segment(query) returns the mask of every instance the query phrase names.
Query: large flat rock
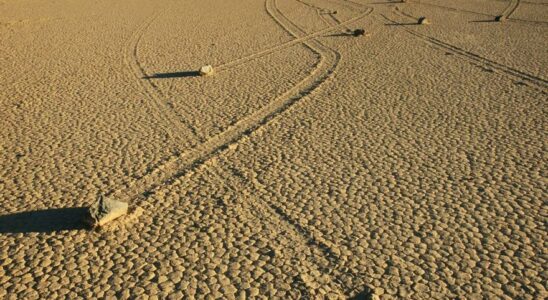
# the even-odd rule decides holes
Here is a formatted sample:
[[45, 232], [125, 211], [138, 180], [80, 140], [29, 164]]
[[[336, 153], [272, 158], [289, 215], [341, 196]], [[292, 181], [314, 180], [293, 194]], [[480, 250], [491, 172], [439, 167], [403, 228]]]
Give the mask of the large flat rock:
[[98, 226], [102, 226], [113, 220], [114, 220], [128, 213], [128, 203], [116, 200], [110, 199], [100, 195], [97, 200], [89, 209], [89, 213], [86, 219], [86, 221], [89, 225], [94, 227]]

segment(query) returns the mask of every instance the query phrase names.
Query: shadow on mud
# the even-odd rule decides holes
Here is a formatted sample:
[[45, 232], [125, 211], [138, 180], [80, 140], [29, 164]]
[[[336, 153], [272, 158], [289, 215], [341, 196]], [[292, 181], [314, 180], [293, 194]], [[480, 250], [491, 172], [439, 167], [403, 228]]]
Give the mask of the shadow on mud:
[[422, 25], [415, 22], [413, 23], [395, 23], [383, 24], [386, 26], [409, 26]]
[[33, 232], [42, 233], [46, 233], [67, 230], [78, 230], [89, 229], [83, 220], [87, 213], [88, 209], [85, 207], [72, 207], [70, 208], [60, 208], [22, 212], [5, 215], [0, 215], [0, 233], [29, 233]]
[[469, 21], [469, 23], [499, 23], [499, 22], [493, 19], [491, 20], [481, 20]]
[[373, 290], [368, 287], [366, 287], [363, 291], [352, 297], [348, 298], [350, 300], [372, 300], [374, 295]]
[[323, 36], [326, 37], [353, 37], [353, 35], [354, 34], [350, 33], [344, 32], [346, 33], [337, 33]]
[[181, 72], [161, 73], [157, 73], [153, 75], [143, 77], [143, 79], [161, 79], [178, 78], [193, 77], [197, 77], [201, 74], [197, 71], [183, 71]]

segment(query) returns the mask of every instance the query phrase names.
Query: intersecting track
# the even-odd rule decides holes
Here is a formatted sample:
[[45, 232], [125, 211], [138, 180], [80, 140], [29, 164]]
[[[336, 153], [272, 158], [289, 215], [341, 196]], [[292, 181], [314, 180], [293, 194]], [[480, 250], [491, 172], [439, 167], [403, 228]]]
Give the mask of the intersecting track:
[[[332, 261], [337, 261], [339, 257], [333, 257], [333, 252], [324, 243], [320, 242], [281, 211], [270, 201], [266, 199], [263, 190], [258, 190], [255, 181], [250, 180], [239, 170], [234, 167], [231, 167], [229, 162], [221, 161], [221, 165], [226, 167], [215, 168], [215, 173], [230, 189], [238, 191], [250, 191], [254, 197], [248, 197], [244, 196], [243, 202], [248, 206], [243, 214], [251, 214], [265, 224], [270, 225], [269, 227], [282, 229], [287, 238], [291, 240], [292, 247], [277, 246], [279, 251], [284, 252], [284, 257], [298, 257], [305, 253], [310, 253], [306, 259], [298, 261], [308, 270], [301, 270], [301, 274], [304, 272], [306, 274], [313, 272], [326, 275], [330, 282], [323, 282], [322, 285], [325, 291], [332, 291], [341, 296], [344, 294], [340, 284], [336, 283], [330, 276], [334, 269]], [[301, 280], [307, 289], [313, 289], [306, 280]], [[308, 291], [304, 290], [304, 294], [310, 296]], [[232, 178], [236, 180], [226, 180], [226, 178]], [[277, 242], [274, 238], [272, 242]]]
[[[515, 69], [509, 66], [490, 60], [479, 55], [442, 41], [433, 37], [420, 33], [417, 31], [410, 29], [405, 26], [397, 26], [400, 28], [410, 34], [432, 45], [450, 52], [461, 58], [462, 58], [472, 63], [479, 64], [492, 69], [496, 70], [513, 78], [527, 82], [533, 85], [543, 91], [548, 87], [548, 82], [544, 79]], [[396, 8], [393, 12], [403, 17], [412, 18], [416, 21], [416, 19], [402, 12]], [[382, 17], [393, 24], [399, 24], [385, 15], [381, 14]]]
[[527, 20], [516, 18], [510, 18], [514, 13], [517, 9], [521, 3], [528, 4], [534, 4], [518, 0], [511, 0], [509, 4], [503, 12], [502, 15], [506, 17], [509, 21], [531, 23], [541, 25], [548, 25], [548, 22], [543, 21]]
[[324, 288], [327, 287], [339, 295], [347, 295], [357, 289], [363, 292], [371, 292], [368, 287], [348, 286], [346, 278], [354, 279], [365, 278], [365, 274], [359, 274], [348, 268], [344, 268], [344, 264], [338, 254], [340, 251], [337, 246], [322, 238], [320, 234], [315, 232], [295, 219], [274, 201], [272, 201], [267, 188], [255, 178], [249, 178], [240, 170], [235, 167], [230, 166], [230, 162], [222, 162], [221, 164], [228, 167], [222, 170], [218, 168], [221, 173], [219, 178], [226, 178], [231, 177], [237, 179], [235, 184], [232, 180], [233, 189], [240, 191], [248, 189], [251, 190], [251, 194], [257, 196], [250, 199], [246, 199], [255, 215], [258, 215], [263, 222], [269, 223], [273, 226], [277, 227], [282, 226], [294, 243], [292, 249], [285, 249], [283, 250], [304, 253], [306, 248], [310, 249], [311, 255], [307, 256], [305, 261], [300, 262], [305, 263], [306, 267], [312, 270], [316, 270], [325, 277], [329, 278], [329, 282], [323, 282]]
[[[150, 76], [140, 62], [138, 55], [139, 44], [144, 34], [153, 22], [158, 18], [160, 11], [157, 11], [135, 31], [124, 47], [124, 61], [128, 69], [132, 71], [133, 77], [138, 79], [137, 83], [148, 97], [152, 98], [154, 106], [152, 108], [153, 114], [163, 128], [171, 137], [175, 137], [179, 141], [189, 140], [184, 133], [190, 131], [198, 140], [201, 144], [206, 140], [200, 135], [198, 131], [184, 116], [179, 114], [170, 107], [168, 103], [161, 99], [165, 96], [152, 80], [141, 80]], [[230, 69], [281, 50], [300, 44], [317, 37], [327, 32], [342, 28], [347, 25], [358, 20], [372, 11], [369, 10], [359, 16], [331, 26], [313, 33], [300, 36], [289, 41], [232, 61], [215, 66], [216, 72], [221, 73]], [[166, 125], [164, 120], [168, 120]]]
[[308, 41], [324, 34], [330, 32], [334, 30], [343, 28], [348, 25], [358, 20], [371, 13], [373, 9], [368, 9], [356, 17], [355, 17], [345, 21], [309, 34], [303, 35], [286, 42], [277, 45], [260, 51], [238, 59], [215, 66], [216, 72], [220, 73], [253, 60], [263, 57], [270, 54], [293, 46], [298, 44], [302, 44]]
[[336, 26], [341, 23], [340, 22], [335, 16], [331, 10], [320, 7], [308, 2], [301, 0], [295, 0], [300, 3], [301, 3], [306, 6], [315, 10], [320, 19], [329, 26]]
[[[304, 31], [288, 19], [276, 6], [276, 0], [266, 0], [265, 8], [272, 19], [311, 51], [319, 55], [320, 59], [316, 67], [308, 77], [257, 112], [241, 120], [224, 132], [200, 145], [191, 151], [173, 159], [125, 188], [114, 192], [118, 196], [125, 196], [135, 201], [141, 199], [140, 206], [148, 208], [152, 206], [147, 201], [146, 194], [151, 193], [156, 189], [171, 184], [215, 155], [276, 117], [298, 101], [311, 93], [331, 77], [340, 60], [340, 54], [317, 40], [311, 39], [302, 39], [308, 36]], [[307, 248], [311, 249], [312, 255], [307, 256], [307, 261], [302, 262], [308, 270], [316, 270], [330, 280], [324, 286], [340, 295], [351, 291], [356, 288], [345, 284], [347, 278], [362, 278], [361, 274], [356, 274], [351, 270], [344, 269], [340, 260], [329, 241], [324, 240], [292, 218], [275, 203], [261, 197], [259, 201], [250, 201], [249, 205], [262, 216], [262, 220], [274, 226], [282, 226], [298, 244], [292, 249], [283, 250], [289, 252]], [[260, 182], [247, 179], [242, 172], [233, 167], [222, 168], [216, 168], [221, 178], [234, 177], [239, 183], [232, 188], [236, 190], [248, 189], [266, 191]], [[370, 9], [368, 12], [361, 15], [355, 19], [361, 18], [370, 13]], [[308, 284], [305, 280], [301, 280], [304, 285]], [[314, 290], [313, 286], [306, 287]], [[229, 166], [227, 162], [222, 166]], [[290, 257], [295, 256], [288, 253]]]
[[520, 0], [511, 0], [509, 4], [502, 14], [504, 17], [509, 18], [515, 11], [518, 7], [520, 3]]
[[[241, 138], [248, 135], [285, 111], [304, 97], [311, 93], [325, 82], [333, 74], [340, 59], [340, 54], [308, 36], [278, 11], [273, 0], [266, 0], [266, 9], [270, 16], [288, 32], [309, 49], [320, 56], [320, 60], [311, 73], [296, 85], [274, 99], [254, 113], [243, 118], [223, 132], [185, 152], [171, 157], [165, 162], [138, 179], [130, 182], [107, 194], [127, 199], [137, 199], [141, 196], [161, 186], [169, 184], [223, 150], [238, 142]], [[369, 15], [372, 10], [368, 10], [351, 20], [355, 21]]]
[[[183, 133], [190, 132], [201, 142], [203, 142], [203, 138], [199, 136], [198, 132], [195, 127], [187, 121], [185, 117], [180, 115], [174, 110], [170, 108], [166, 102], [161, 99], [164, 95], [154, 82], [149, 80], [141, 80], [149, 76], [141, 63], [138, 57], [138, 52], [139, 44], [145, 32], [158, 17], [161, 11], [155, 11], [149, 18], [134, 31], [124, 47], [123, 56], [124, 54], [124, 61], [128, 69], [132, 72], [133, 76], [137, 83], [145, 93], [149, 97], [153, 100], [154, 108], [153, 106], [154, 116], [169, 135], [176, 138], [177, 142], [188, 140], [189, 137]], [[167, 120], [167, 124], [164, 124], [164, 120]], [[144, 101], [148, 104], [150, 102]], [[183, 129], [181, 125], [185, 126]]]

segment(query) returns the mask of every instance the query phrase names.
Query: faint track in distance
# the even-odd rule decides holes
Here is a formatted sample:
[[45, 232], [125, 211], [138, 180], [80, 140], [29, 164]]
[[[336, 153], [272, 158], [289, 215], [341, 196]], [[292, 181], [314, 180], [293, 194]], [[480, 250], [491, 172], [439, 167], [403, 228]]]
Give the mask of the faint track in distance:
[[[438, 39], [405, 27], [406, 26], [399, 26], [402, 30], [430, 44], [451, 52], [461, 58], [465, 59], [470, 62], [477, 63], [490, 68], [517, 79], [525, 81], [543, 90], [545, 90], [548, 86], [548, 81], [540, 77], [523, 72], [509, 66], [490, 60], [472, 52], [442, 41]], [[400, 11], [396, 8], [393, 12], [398, 15], [416, 20], [414, 17]], [[382, 17], [393, 24], [399, 24], [382, 13], [381, 15]]]
[[[156, 11], [143, 23], [134, 31], [123, 48], [124, 63], [136, 79], [138, 85], [146, 95], [152, 98], [154, 105], [152, 109], [156, 111], [155, 116], [159, 123], [163, 123], [166, 119], [168, 123], [163, 125], [164, 129], [169, 135], [177, 138], [177, 141], [182, 141], [190, 139], [184, 132], [189, 132], [195, 136], [199, 141], [203, 140], [198, 133], [197, 129], [187, 121], [185, 117], [179, 114], [169, 106], [166, 102], [160, 98], [165, 96], [153, 81], [145, 80], [143, 84], [143, 79], [149, 76], [138, 58], [138, 48], [143, 36], [154, 21], [158, 18], [160, 11]], [[150, 102], [144, 101], [148, 104]]]

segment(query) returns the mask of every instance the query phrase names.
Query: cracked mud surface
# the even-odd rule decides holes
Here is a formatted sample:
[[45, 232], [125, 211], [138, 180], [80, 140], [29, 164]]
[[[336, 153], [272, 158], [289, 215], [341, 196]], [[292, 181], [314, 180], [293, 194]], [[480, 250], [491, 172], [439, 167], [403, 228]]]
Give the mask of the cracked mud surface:
[[[211, 1], [66, 1], [45, 2], [4, 0], [0, 4], [0, 223], [0, 299], [102, 298], [325, 299], [378, 296], [382, 299], [541, 299], [547, 297], [546, 286], [546, 122], [548, 46], [546, 5], [545, 1], [409, 1], [319, 0]], [[98, 231], [88, 231], [77, 221], [99, 192], [130, 203], [131, 213]], [[195, 70], [209, 63], [218, 71], [213, 77], [197, 77]], [[346, 29], [364, 28], [368, 36], [353, 38]], [[424, 15], [433, 23], [427, 26], [411, 25]], [[498, 14], [509, 18], [504, 22], [475, 22], [493, 19]]]

